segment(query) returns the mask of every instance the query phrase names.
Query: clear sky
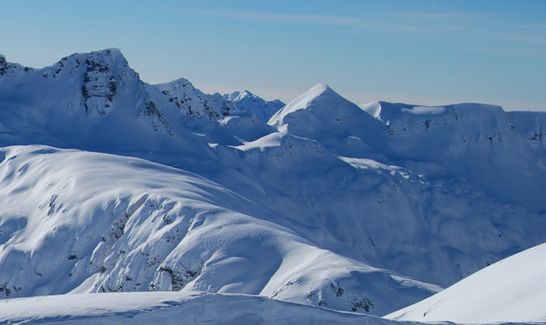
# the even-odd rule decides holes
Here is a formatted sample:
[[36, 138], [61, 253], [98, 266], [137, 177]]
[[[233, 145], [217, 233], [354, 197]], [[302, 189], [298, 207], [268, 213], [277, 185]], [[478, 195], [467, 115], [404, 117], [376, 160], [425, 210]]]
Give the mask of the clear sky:
[[73, 52], [83, 52], [110, 47], [120, 48], [133, 68], [148, 82], [155, 83], [185, 77], [206, 92], [248, 89], [267, 98], [280, 98], [287, 101], [319, 82], [327, 83], [344, 96], [358, 103], [379, 99], [424, 104], [441, 104], [457, 102], [482, 102], [499, 104], [508, 109], [546, 110], [546, 0], [373, 0], [162, 0], [97, 0], [89, 1], [67, 0], [0, 0], [0, 51], [10, 61], [36, 67], [48, 65]]

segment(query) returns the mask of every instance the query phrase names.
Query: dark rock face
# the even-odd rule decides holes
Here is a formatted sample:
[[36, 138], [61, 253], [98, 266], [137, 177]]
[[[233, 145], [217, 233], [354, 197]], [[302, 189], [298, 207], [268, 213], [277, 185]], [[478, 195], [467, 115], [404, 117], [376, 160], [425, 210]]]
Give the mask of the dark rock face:
[[150, 117], [151, 124], [154, 131], [159, 131], [159, 125], [163, 125], [163, 126], [169, 135], [173, 136], [174, 134], [169, 124], [165, 118], [162, 112], [153, 101], [149, 101], [145, 103], [142, 113], [146, 116]]
[[227, 101], [219, 94], [208, 95], [195, 88], [190, 82], [184, 79], [180, 79], [169, 83], [160, 85], [157, 86], [161, 93], [182, 112], [187, 115], [196, 117], [205, 118], [212, 120], [217, 120], [229, 115], [233, 110], [232, 104]]
[[109, 66], [103, 63], [88, 58], [85, 62], [87, 66], [83, 81], [82, 90], [82, 95], [84, 99], [85, 108], [87, 112], [92, 109], [96, 110], [98, 114], [103, 116], [108, 114], [111, 110], [118, 85], [117, 81]]
[[4, 75], [7, 70], [7, 62], [4, 56], [0, 55], [0, 77]]

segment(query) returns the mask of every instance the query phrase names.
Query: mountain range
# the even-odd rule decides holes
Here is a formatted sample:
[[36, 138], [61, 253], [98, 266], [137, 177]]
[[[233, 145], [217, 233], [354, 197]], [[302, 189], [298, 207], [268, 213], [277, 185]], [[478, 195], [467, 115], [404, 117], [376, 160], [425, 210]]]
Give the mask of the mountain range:
[[[490, 318], [454, 318], [447, 312], [431, 317], [402, 317], [395, 311], [418, 302], [409, 309], [419, 315], [442, 294], [456, 302], [471, 294], [473, 284], [443, 290], [477, 271], [518, 252], [546, 241], [546, 149], [544, 133], [546, 112], [507, 112], [498, 106], [468, 103], [436, 107], [383, 102], [356, 105], [321, 83], [286, 104], [277, 100], [267, 101], [245, 90], [227, 94], [205, 94], [185, 79], [154, 85], [143, 82], [118, 49], [105, 50], [71, 55], [50, 66], [36, 70], [0, 58], [0, 297], [38, 306], [73, 297], [86, 301], [99, 292], [178, 291], [172, 296], [134, 294], [135, 304], [144, 308], [167, 304], [180, 311], [206, 300], [229, 311], [231, 304], [255, 304], [256, 308], [289, 309], [295, 316], [321, 312], [317, 318], [386, 323], [397, 322], [356, 313], [417, 321], [444, 321], [479, 322]], [[506, 313], [494, 321], [546, 321], [546, 313], [526, 305], [517, 310], [535, 310], [517, 319]], [[472, 315], [493, 310], [484, 304], [473, 304]], [[36, 314], [37, 319], [65, 319], [59, 314]], [[447, 299], [442, 306], [452, 311], [463, 307]], [[478, 275], [500, 263], [476, 273], [484, 287], [496, 286]], [[0, 319], [10, 321], [22, 315], [0, 313]], [[266, 313], [262, 321], [275, 322], [274, 313]], [[131, 307], [107, 313], [126, 315]], [[36, 296], [67, 294], [50, 300]], [[111, 295], [112, 305], [124, 295]], [[188, 302], [170, 304], [167, 299]]]

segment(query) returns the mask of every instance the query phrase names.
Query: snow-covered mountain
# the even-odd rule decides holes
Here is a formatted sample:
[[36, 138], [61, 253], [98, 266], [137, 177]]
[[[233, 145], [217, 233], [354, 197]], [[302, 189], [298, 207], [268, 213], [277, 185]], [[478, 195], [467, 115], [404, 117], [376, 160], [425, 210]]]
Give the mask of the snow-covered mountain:
[[432, 321], [449, 321], [468, 324], [473, 323], [485, 324], [490, 323], [497, 323], [509, 320], [515, 323], [546, 322], [546, 291], [544, 279], [546, 272], [546, 264], [544, 260], [546, 256], [546, 244], [542, 244], [502, 260], [468, 277], [439, 293], [418, 303], [388, 315], [387, 318], [403, 320]]
[[257, 117], [262, 121], [267, 121], [278, 111], [285, 105], [282, 101], [278, 100], [274, 100], [268, 101], [254, 94], [247, 90], [237, 91], [223, 96], [228, 101], [232, 103], [240, 110], [248, 113]]
[[[188, 172], [134, 158], [37, 146], [6, 147], [0, 151], [0, 203], [2, 207], [0, 251], [0, 294], [5, 297], [16, 297], [49, 294], [96, 292], [194, 290], [225, 293], [243, 293], [346, 310], [388, 312], [393, 306], [400, 307], [436, 292], [437, 288], [323, 249], [289, 229], [268, 220], [268, 211], [220, 185]], [[384, 294], [385, 287], [397, 292], [397, 296]]]
[[542, 200], [546, 187], [546, 158], [542, 136], [546, 120], [546, 113], [532, 113], [504, 112], [500, 106], [477, 104], [460, 104], [438, 107], [428, 107], [380, 102], [370, 104], [377, 119], [381, 121], [389, 134], [388, 153], [393, 159], [411, 160], [413, 169], [430, 175], [428, 168], [416, 162], [422, 161], [442, 166], [449, 174], [463, 177], [503, 202], [525, 206], [535, 211], [546, 211], [546, 202]]
[[231, 102], [225, 100], [223, 96], [217, 93], [212, 95], [208, 95], [195, 88], [188, 80], [182, 78], [168, 83], [155, 85], [154, 87], [159, 90], [168, 98], [169, 102], [173, 103], [184, 113], [191, 116], [202, 117], [206, 117], [210, 119], [219, 119], [229, 115], [234, 114], [236, 110]]
[[546, 154], [543, 134], [546, 113], [506, 112], [497, 106], [465, 104], [435, 107], [377, 102], [358, 107], [325, 85], [317, 85], [273, 113], [268, 103], [243, 92], [227, 96], [205, 94], [183, 79], [158, 85], [144, 83], [118, 50], [110, 49], [90, 53], [74, 54], [49, 67], [34, 69], [0, 60], [0, 186], [0, 296], [15, 297], [68, 293], [164, 290], [248, 294], [321, 307], [383, 315], [416, 302], [497, 261], [546, 240], [546, 202]]

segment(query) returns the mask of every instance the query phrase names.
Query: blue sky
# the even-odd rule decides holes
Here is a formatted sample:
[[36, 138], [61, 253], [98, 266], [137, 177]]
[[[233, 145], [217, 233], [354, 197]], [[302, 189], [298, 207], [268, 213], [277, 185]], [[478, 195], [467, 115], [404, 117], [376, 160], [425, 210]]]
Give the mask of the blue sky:
[[265, 97], [289, 100], [318, 82], [326, 83], [346, 97], [358, 103], [379, 99], [424, 104], [441, 104], [457, 102], [482, 102], [499, 104], [508, 109], [546, 110], [546, 1], [516, 0], [386, 0], [380, 1], [352, 0], [216, 0], [183, 1], [109, 0], [80, 1], [66, 0], [0, 0], [2, 15], [0, 22], [0, 52], [11, 61], [37, 67], [51, 64], [67, 54], [111, 47], [119, 47], [144, 80], [153, 83], [184, 77], [206, 92], [226, 92], [245, 88]]

